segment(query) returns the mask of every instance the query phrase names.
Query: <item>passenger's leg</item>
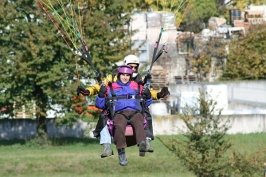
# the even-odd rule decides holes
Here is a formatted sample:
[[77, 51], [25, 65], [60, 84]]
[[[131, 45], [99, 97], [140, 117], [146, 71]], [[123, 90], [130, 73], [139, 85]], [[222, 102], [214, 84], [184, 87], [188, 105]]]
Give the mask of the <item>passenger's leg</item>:
[[103, 153], [101, 155], [102, 158], [107, 157], [113, 155], [113, 151], [111, 147], [111, 136], [107, 127], [107, 124], [102, 130], [100, 133], [100, 143], [103, 147]]
[[140, 113], [138, 113], [134, 115], [131, 119], [131, 125], [134, 127], [136, 135], [136, 142], [138, 143], [139, 147], [139, 155], [141, 156], [145, 156], [146, 146], [146, 141], [145, 143], [146, 137], [146, 136], [143, 125], [144, 118], [142, 114]]
[[114, 119], [114, 123], [115, 131], [114, 136], [116, 143], [116, 148], [118, 149], [125, 148], [127, 147], [125, 135], [125, 129], [127, 125], [127, 120], [123, 115], [119, 114], [115, 114]]
[[118, 152], [119, 158], [119, 164], [123, 166], [126, 166], [128, 162], [126, 156], [125, 152], [125, 148], [127, 147], [125, 135], [125, 129], [127, 124], [127, 120], [123, 115], [119, 114], [115, 114], [114, 119], [115, 133], [114, 137], [116, 141], [116, 147]]

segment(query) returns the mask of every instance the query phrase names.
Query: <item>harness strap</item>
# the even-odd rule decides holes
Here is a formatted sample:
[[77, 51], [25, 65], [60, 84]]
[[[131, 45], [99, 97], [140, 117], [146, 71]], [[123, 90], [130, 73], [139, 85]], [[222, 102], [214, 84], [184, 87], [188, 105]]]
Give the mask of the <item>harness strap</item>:
[[[109, 103], [110, 105], [112, 102], [112, 110], [110, 106], [110, 112], [112, 120], [114, 117], [116, 106], [117, 99], [116, 98], [116, 94], [115, 94], [112, 86], [112, 82], [108, 82], [108, 86], [109, 85], [112, 96], [110, 100], [110, 97], [108, 101], [108, 98], [107, 100]], [[113, 78], [112, 79], [113, 81]]]
[[[141, 114], [144, 115], [145, 99], [140, 94], [140, 84], [138, 84], [138, 88], [137, 93], [136, 95], [130, 95], [120, 96], [116, 96], [116, 95], [112, 86], [112, 82], [108, 82], [108, 84], [110, 88], [110, 90], [112, 97], [107, 97], [106, 100], [107, 104], [108, 102], [108, 106], [110, 110], [111, 119], [113, 120], [116, 108], [116, 104], [117, 100], [124, 99], [136, 99], [138, 106], [141, 110]], [[110, 105], [112, 104], [112, 109]]]
[[112, 100], [117, 99], [115, 100], [126, 99], [139, 99], [137, 100], [144, 98], [142, 96], [138, 95], [127, 95], [123, 96], [116, 96], [109, 98], [106, 99], [108, 100]]
[[130, 121], [131, 119], [135, 114], [139, 113], [139, 111], [135, 111], [135, 112], [128, 116], [127, 117], [124, 113], [123, 115], [123, 111], [119, 111], [116, 113], [114, 114], [119, 114], [124, 116], [127, 120], [127, 124], [130, 125]]
[[140, 84], [138, 84], [138, 88], [137, 92], [139, 97], [140, 97], [137, 101], [139, 108], [141, 108], [141, 112], [144, 116], [144, 105], [146, 104], [143, 104], [143, 99], [144, 101], [143, 96], [140, 96]]

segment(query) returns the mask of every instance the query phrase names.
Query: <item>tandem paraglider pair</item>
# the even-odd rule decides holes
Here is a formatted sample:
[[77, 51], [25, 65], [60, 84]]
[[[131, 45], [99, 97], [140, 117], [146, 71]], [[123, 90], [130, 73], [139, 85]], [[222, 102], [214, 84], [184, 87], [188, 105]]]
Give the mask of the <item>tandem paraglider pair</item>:
[[150, 91], [148, 87], [144, 88], [141, 84], [131, 80], [133, 72], [130, 66], [125, 65], [118, 67], [117, 76], [117, 82], [109, 82], [108, 86], [102, 85], [96, 99], [96, 107], [108, 111], [106, 112], [110, 117], [108, 124], [109, 130], [114, 139], [119, 157], [119, 164], [125, 167], [128, 163], [125, 152], [125, 148], [127, 147], [126, 134], [129, 130], [129, 125], [132, 127], [131, 132], [134, 132], [135, 140], [133, 144], [137, 144], [139, 148], [139, 156], [145, 156], [146, 146], [146, 135], [144, 129], [145, 123], [144, 112], [144, 107], [148, 107], [151, 103], [152, 99]]

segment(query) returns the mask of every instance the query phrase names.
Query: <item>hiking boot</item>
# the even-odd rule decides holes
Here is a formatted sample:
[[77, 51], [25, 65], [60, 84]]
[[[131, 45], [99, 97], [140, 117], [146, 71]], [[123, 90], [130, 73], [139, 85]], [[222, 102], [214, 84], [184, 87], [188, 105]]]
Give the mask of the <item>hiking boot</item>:
[[150, 145], [150, 141], [152, 140], [146, 139], [146, 152], [154, 152], [154, 150]]
[[122, 149], [118, 149], [119, 164], [122, 166], [126, 166], [128, 163], [125, 152], [125, 150], [123, 147]]
[[146, 146], [146, 142], [145, 141], [141, 141], [139, 144], [139, 156], [145, 156]]
[[112, 147], [111, 149], [111, 144], [107, 143], [103, 143], [103, 153], [101, 154], [101, 158], [104, 158], [109, 156], [114, 155], [113, 152]]

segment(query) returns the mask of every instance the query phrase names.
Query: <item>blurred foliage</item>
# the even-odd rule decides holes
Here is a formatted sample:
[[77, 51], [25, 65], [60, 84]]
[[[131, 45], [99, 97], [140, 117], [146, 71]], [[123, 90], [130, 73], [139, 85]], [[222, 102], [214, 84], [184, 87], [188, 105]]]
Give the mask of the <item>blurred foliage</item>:
[[229, 49], [229, 55], [227, 61], [226, 68], [221, 79], [224, 80], [257, 80], [266, 78], [266, 24], [262, 25], [255, 25], [251, 27], [250, 31], [247, 36], [241, 39], [235, 40], [230, 44]]
[[187, 66], [188, 73], [192, 73], [196, 76], [198, 81], [209, 81], [210, 74], [213, 77], [218, 77], [219, 75], [218, 73], [222, 70], [225, 65], [225, 61], [227, 56], [226, 48], [226, 44], [227, 46], [229, 42], [221, 38], [215, 37], [210, 37], [206, 39], [208, 41], [199, 39], [195, 41], [194, 42], [194, 50], [188, 55], [187, 64], [186, 68]]

